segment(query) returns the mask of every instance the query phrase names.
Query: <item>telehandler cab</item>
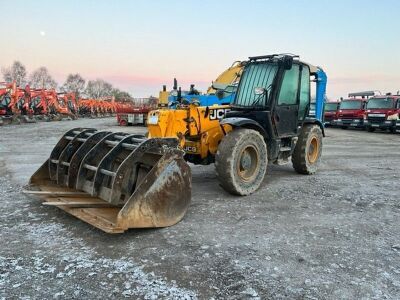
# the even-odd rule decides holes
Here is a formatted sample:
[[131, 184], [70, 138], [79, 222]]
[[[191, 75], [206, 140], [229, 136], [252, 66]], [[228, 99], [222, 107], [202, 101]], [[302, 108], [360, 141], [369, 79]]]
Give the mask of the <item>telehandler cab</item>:
[[[191, 171], [186, 161], [205, 163], [215, 162], [218, 180], [229, 193], [247, 195], [257, 190], [264, 179], [268, 162], [283, 164], [291, 160], [296, 171], [303, 174], [311, 174], [316, 172], [321, 155], [324, 132], [322, 122], [323, 105], [327, 78], [322, 69], [300, 61], [297, 56], [283, 54], [249, 57], [245, 64], [234, 100], [225, 112], [225, 118], [221, 120], [211, 110], [216, 107], [197, 107], [193, 104], [173, 110], [162, 110], [149, 116], [149, 122], [155, 126], [149, 129], [149, 137], [99, 131], [93, 129], [79, 128], [68, 131], [54, 148], [49, 158], [30, 179], [33, 191], [26, 192], [41, 196], [48, 205], [56, 206], [104, 231], [111, 233], [123, 232], [129, 228], [160, 227], [173, 225], [182, 219], [189, 205], [191, 196]], [[316, 99], [315, 118], [308, 117], [310, 102], [310, 84], [312, 78], [316, 83]], [[183, 151], [190, 144], [201, 148], [200, 152]]]
[[[250, 57], [239, 84], [236, 97], [231, 105], [231, 109], [220, 123], [223, 128], [227, 126], [232, 130], [222, 140], [218, 147], [215, 159], [217, 176], [222, 186], [231, 193], [241, 195], [247, 195], [257, 190], [264, 178], [268, 161], [278, 164], [284, 164], [291, 160], [294, 168], [300, 174], [312, 174], [316, 172], [320, 160], [322, 148], [322, 139], [324, 132], [322, 117], [327, 78], [322, 69], [299, 61], [297, 56], [284, 54]], [[316, 84], [316, 109], [315, 117], [307, 117], [310, 106], [310, 76], [315, 76]]]

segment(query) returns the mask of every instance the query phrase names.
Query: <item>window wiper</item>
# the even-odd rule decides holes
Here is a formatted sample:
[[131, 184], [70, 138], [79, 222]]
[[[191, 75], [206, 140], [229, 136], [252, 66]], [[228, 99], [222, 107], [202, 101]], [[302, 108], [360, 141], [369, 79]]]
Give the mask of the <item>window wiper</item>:
[[260, 95], [251, 103], [253, 104], [249, 105], [252, 107], [256, 105], [262, 98], [264, 96], [265, 98], [265, 94], [264, 93]]

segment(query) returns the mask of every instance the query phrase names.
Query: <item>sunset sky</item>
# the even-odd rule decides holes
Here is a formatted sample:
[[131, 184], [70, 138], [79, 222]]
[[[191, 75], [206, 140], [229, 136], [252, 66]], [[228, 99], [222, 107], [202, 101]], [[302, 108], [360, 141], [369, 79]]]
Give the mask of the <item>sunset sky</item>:
[[355, 1], [306, 1], [170, 1], [1, 1], [0, 33], [2, 38], [0, 56], [0, 67], [7, 67], [15, 60], [19, 60], [31, 71], [45, 65], [60, 85], [69, 73], [79, 73], [87, 79], [102, 78], [138, 97], [157, 95], [162, 85], [166, 83], [170, 89], [174, 76], [185, 89], [191, 82], [203, 90], [225, 69], [235, 60], [243, 60], [250, 56], [283, 52], [299, 54], [303, 60], [324, 68], [328, 75], [328, 97], [334, 99], [354, 91], [375, 90], [395, 92], [400, 89], [400, 1]]

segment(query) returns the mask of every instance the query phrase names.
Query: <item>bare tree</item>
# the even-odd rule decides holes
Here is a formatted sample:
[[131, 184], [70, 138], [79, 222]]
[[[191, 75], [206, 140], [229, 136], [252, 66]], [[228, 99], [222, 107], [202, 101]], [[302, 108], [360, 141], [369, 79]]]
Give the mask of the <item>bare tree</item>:
[[77, 73], [78, 74], [69, 74], [65, 82], [61, 88], [63, 92], [74, 92], [77, 98], [79, 98], [82, 93], [84, 92], [85, 88], [85, 80], [81, 75]]
[[58, 87], [56, 82], [49, 73], [46, 67], [40, 67], [31, 74], [30, 79], [30, 83], [31, 87], [36, 88], [38, 88], [49, 89]]
[[97, 80], [92, 80], [88, 81], [85, 93], [88, 97], [97, 99], [103, 97], [112, 96], [112, 92], [113, 88], [111, 84], [101, 79], [95, 79]]
[[114, 96], [116, 101], [123, 100], [131, 100], [133, 99], [129, 92], [122, 91], [117, 88], [113, 88], [112, 92], [112, 96]]
[[14, 63], [8, 68], [3, 68], [2, 71], [4, 80], [8, 82], [16, 81], [17, 86], [24, 86], [26, 83], [26, 78], [27, 74], [25, 66], [20, 62], [18, 61], [14, 61]]

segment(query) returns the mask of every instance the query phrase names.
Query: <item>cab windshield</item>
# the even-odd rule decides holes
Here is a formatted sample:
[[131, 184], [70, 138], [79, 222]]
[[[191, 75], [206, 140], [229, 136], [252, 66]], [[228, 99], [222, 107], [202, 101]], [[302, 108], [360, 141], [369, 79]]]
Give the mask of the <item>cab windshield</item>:
[[367, 105], [367, 109], [384, 109], [393, 108], [394, 106], [394, 102], [392, 98], [371, 98], [370, 100], [369, 98]]
[[255, 94], [255, 88], [260, 87], [266, 89], [268, 89], [268, 93], [270, 93], [270, 86], [273, 82], [275, 78], [278, 68], [278, 64], [269, 62], [258, 62], [250, 64], [244, 69], [239, 85], [235, 99], [232, 105], [238, 107], [250, 107], [254, 105], [261, 106], [267, 106], [266, 99], [264, 94], [259, 95]]
[[345, 100], [340, 103], [340, 109], [344, 110], [349, 109], [361, 109], [362, 107], [362, 101], [358, 100]]
[[338, 107], [337, 103], [326, 103], [325, 106], [324, 111], [330, 112], [332, 111], [336, 111], [337, 109], [337, 105]]

